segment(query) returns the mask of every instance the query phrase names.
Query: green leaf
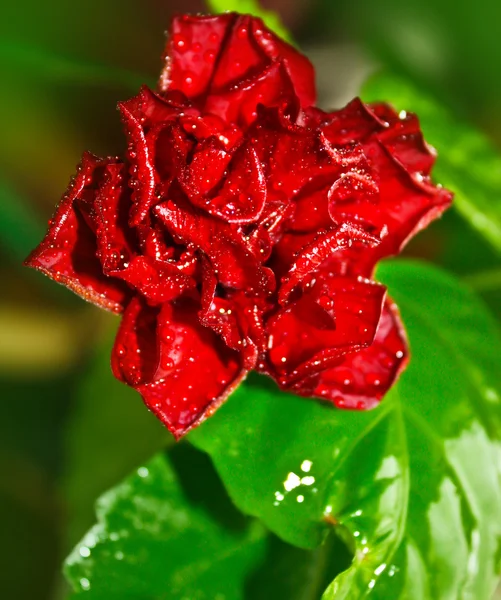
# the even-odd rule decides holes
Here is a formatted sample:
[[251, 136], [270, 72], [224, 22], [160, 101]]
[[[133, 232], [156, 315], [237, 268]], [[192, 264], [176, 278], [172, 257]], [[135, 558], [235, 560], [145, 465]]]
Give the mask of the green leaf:
[[265, 530], [257, 521], [246, 519], [232, 507], [206, 456], [183, 444], [167, 454], [158, 455], [118, 486], [100, 498], [97, 505], [98, 524], [90, 530], [66, 561], [66, 574], [78, 597], [82, 594], [89, 600], [121, 600], [125, 598], [141, 600], [183, 599], [196, 600], [243, 600], [244, 580], [248, 572], [258, 565], [265, 551]]
[[501, 486], [499, 460], [501, 421], [501, 342], [495, 323], [478, 299], [465, 287], [440, 270], [412, 262], [393, 262], [382, 265], [378, 273], [399, 305], [409, 336], [413, 359], [401, 379], [376, 410], [365, 412], [341, 411], [319, 402], [280, 393], [263, 378], [250, 378], [215, 415], [189, 436], [193, 444], [209, 453], [232, 499], [243, 512], [260, 517], [269, 528], [292, 544], [311, 548], [321, 543], [332, 526], [354, 550], [352, 566], [334, 580], [323, 596], [328, 600], [355, 599], [367, 596], [384, 599], [490, 599], [496, 580], [501, 529]]
[[334, 534], [329, 536], [324, 544], [311, 551], [304, 550], [285, 543], [273, 535], [269, 535], [266, 555], [260, 567], [251, 574], [247, 581], [246, 588], [246, 600], [318, 600], [333, 578], [347, 568], [351, 562], [352, 556], [340, 538]]
[[426, 140], [438, 150], [438, 158], [434, 171], [435, 179], [455, 193], [454, 206], [490, 243], [497, 251], [501, 251], [501, 155], [487, 136], [458, 118], [445, 106], [421, 89], [414, 86], [411, 81], [388, 74], [381, 74], [369, 80], [362, 93], [364, 101], [388, 101], [398, 109], [415, 112], [419, 117]]
[[207, 4], [212, 13], [220, 13], [228, 11], [235, 11], [244, 14], [249, 14], [261, 18], [267, 27], [289, 43], [293, 44], [292, 38], [286, 27], [282, 23], [281, 19], [277, 13], [262, 8], [257, 0], [207, 0]]

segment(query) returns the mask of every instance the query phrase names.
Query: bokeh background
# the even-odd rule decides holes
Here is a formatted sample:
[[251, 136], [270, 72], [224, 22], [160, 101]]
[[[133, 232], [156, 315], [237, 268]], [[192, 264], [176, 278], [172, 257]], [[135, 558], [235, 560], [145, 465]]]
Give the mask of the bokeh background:
[[[0, 596], [6, 600], [64, 599], [65, 589], [59, 570], [62, 559], [93, 521], [93, 500], [168, 440], [166, 433], [143, 408], [139, 397], [111, 378], [108, 356], [117, 321], [21, 265], [28, 252], [41, 240], [47, 222], [85, 148], [101, 155], [121, 153], [124, 143], [116, 102], [133, 95], [143, 81], [154, 85], [170, 15], [174, 12], [207, 12], [205, 5], [195, 0], [88, 0], [84, 2], [20, 0], [2, 3], [0, 10], [0, 440]], [[266, 0], [262, 4], [279, 12], [294, 38], [317, 66], [321, 106], [337, 108], [357, 94], [364, 79], [381, 68], [408, 78], [446, 104], [455, 114], [486, 132], [497, 146], [501, 145], [501, 9], [498, 0], [478, 0], [462, 3], [451, 0], [424, 0], [405, 2], [390, 0]], [[501, 268], [498, 255], [452, 210], [443, 219], [417, 238], [406, 252], [444, 266], [466, 280], [473, 281], [495, 314], [501, 318], [501, 277], [484, 277], [482, 273]]]

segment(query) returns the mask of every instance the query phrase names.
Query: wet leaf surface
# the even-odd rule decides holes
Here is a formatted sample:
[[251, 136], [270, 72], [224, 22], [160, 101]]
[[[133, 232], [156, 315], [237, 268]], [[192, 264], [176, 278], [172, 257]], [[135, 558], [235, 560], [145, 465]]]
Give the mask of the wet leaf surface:
[[210, 421], [188, 437], [194, 444], [209, 453], [232, 499], [243, 512], [260, 517], [270, 529], [292, 544], [310, 549], [321, 543], [332, 526], [354, 550], [353, 566], [336, 578], [323, 596], [328, 599], [371, 597], [376, 598], [490, 598], [496, 581], [496, 554], [501, 535], [501, 490], [498, 461], [500, 424], [501, 345], [495, 322], [472, 294], [442, 271], [413, 262], [386, 263], [379, 270], [379, 276], [399, 305], [409, 335], [412, 361], [397, 385], [376, 410], [364, 412], [343, 411], [281, 393], [262, 379], [250, 379]]
[[127, 598], [148, 599], [189, 598], [190, 600], [224, 598], [228, 600], [243, 598], [244, 579], [252, 568], [258, 565], [265, 548], [265, 530], [257, 521], [247, 519], [233, 507], [206, 457], [189, 446], [180, 445], [168, 454], [160, 454], [141, 467], [121, 484], [101, 497], [97, 504], [98, 524], [90, 530], [67, 560], [66, 571], [69, 580], [77, 591], [76, 596], [91, 599], [105, 598], [109, 600]]

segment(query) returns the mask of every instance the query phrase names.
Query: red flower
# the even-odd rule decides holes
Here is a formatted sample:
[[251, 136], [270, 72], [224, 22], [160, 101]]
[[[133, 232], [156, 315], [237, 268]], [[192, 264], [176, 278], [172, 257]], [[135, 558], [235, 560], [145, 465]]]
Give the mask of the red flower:
[[173, 22], [158, 94], [144, 87], [137, 97], [119, 104], [128, 139], [128, 157], [101, 159], [85, 153], [79, 170], [58, 208], [46, 236], [26, 262], [91, 301], [123, 316], [112, 356], [113, 374], [139, 391], [147, 405], [178, 438], [214, 411], [252, 368], [268, 374], [282, 387], [303, 395], [328, 399], [340, 407], [363, 408], [375, 406], [402, 370], [407, 357], [406, 339], [395, 308], [385, 294], [385, 288], [370, 279], [379, 258], [398, 253], [407, 240], [450, 205], [451, 195], [429, 181], [434, 155], [424, 142], [415, 116], [399, 117], [386, 105], [367, 106], [357, 99], [342, 110], [327, 114], [313, 107], [315, 96], [312, 67], [306, 58], [268, 31], [260, 20], [231, 13], [215, 17], [177, 17]]

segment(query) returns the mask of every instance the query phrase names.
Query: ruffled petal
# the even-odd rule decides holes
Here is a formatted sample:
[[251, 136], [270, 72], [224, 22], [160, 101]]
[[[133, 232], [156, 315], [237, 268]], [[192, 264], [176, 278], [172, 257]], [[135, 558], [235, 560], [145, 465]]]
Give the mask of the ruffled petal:
[[232, 226], [199, 211], [187, 205], [182, 206], [170, 201], [158, 205], [155, 209], [155, 214], [161, 219], [169, 233], [183, 243], [191, 245], [203, 252], [208, 258], [217, 276], [218, 282], [227, 288], [242, 289], [259, 294], [269, 295], [274, 290], [274, 277], [272, 271], [261, 264], [254, 253], [251, 245], [246, 241], [245, 236]]
[[[285, 305], [295, 287], [306, 281], [307, 285], [311, 284], [311, 278], [315, 276], [326, 260], [336, 260], [335, 256], [338, 251], [357, 245], [362, 249], [377, 246], [381, 240], [370, 235], [366, 231], [352, 223], [344, 223], [344, 224], [327, 232], [323, 232], [315, 236], [312, 242], [302, 247], [300, 251], [296, 253], [295, 258], [288, 272], [282, 279], [278, 298], [279, 304]], [[347, 268], [343, 271], [350, 272], [352, 268]]]
[[157, 308], [150, 307], [136, 298], [132, 300], [124, 314], [112, 353], [112, 368], [116, 377], [134, 388], [141, 394], [146, 405], [168, 428], [177, 439], [215, 411], [245, 376], [247, 371], [242, 367], [240, 354], [227, 347], [215, 333], [200, 324], [198, 318], [199, 302], [186, 296], [180, 302], [166, 303]]
[[[63, 284], [86, 300], [113, 312], [121, 312], [128, 301], [130, 294], [129, 288], [122, 282], [105, 274], [98, 257], [100, 253], [96, 236], [95, 209], [96, 198], [111, 173], [121, 173], [123, 166], [114, 158], [101, 159], [86, 152], [76, 174], [50, 222], [48, 231], [43, 241], [29, 256], [25, 264], [42, 272], [59, 283]], [[127, 201], [126, 193], [121, 182], [117, 184], [116, 194]], [[115, 251], [110, 246], [109, 256]], [[121, 235], [125, 235], [118, 226]]]
[[[382, 239], [378, 247], [367, 250], [346, 249], [347, 261], [357, 265], [356, 273], [369, 277], [377, 261], [385, 257], [398, 254], [411, 237], [436, 218], [449, 206], [452, 198], [451, 193], [432, 184], [429, 174], [435, 155], [423, 141], [416, 117], [407, 114], [401, 119], [385, 105], [376, 105], [374, 111], [357, 100], [341, 111], [329, 115], [330, 122], [323, 125], [322, 131], [328, 150], [333, 156], [339, 153], [344, 165], [340, 176], [330, 189], [328, 207], [333, 222], [356, 221]], [[360, 122], [358, 129], [356, 123], [359, 118]]]
[[398, 114], [388, 104], [372, 104], [369, 109], [380, 119], [388, 123], [387, 127], [378, 133], [378, 138], [393, 156], [409, 171], [429, 175], [436, 158], [436, 151], [424, 140], [417, 115], [403, 111]]
[[[94, 216], [98, 246], [98, 254], [105, 274], [124, 281], [144, 296], [150, 303], [158, 304], [175, 298], [187, 290], [196, 287], [196, 281], [191, 273], [187, 271], [185, 264], [169, 259], [173, 257], [173, 252], [167, 253], [164, 247], [144, 256], [139, 254], [138, 243], [140, 239], [135, 229], [128, 227], [128, 215], [131, 207], [130, 190], [123, 184], [126, 168], [123, 164], [106, 165], [103, 177], [103, 183], [95, 198]], [[155, 232], [151, 222], [148, 229], [150, 244]]]
[[282, 63], [271, 64], [260, 73], [227, 88], [223, 88], [207, 97], [204, 107], [205, 111], [218, 115], [229, 122], [234, 122], [246, 129], [257, 119], [259, 106], [270, 106], [279, 105], [283, 102], [295, 104], [298, 100], [288, 73]]
[[321, 275], [300, 298], [284, 307], [267, 322], [268, 342], [268, 371], [282, 387], [287, 388], [294, 382], [302, 379], [311, 374], [317, 373], [338, 362], [346, 354], [371, 345], [379, 322], [386, 289], [381, 285], [362, 278], [356, 279], [345, 277], [328, 277]]
[[316, 397], [331, 401], [338, 407], [363, 410], [372, 408], [378, 404], [405, 368], [408, 361], [408, 351], [405, 333], [397, 309], [391, 301], [387, 298], [373, 343], [368, 347], [354, 353], [345, 355], [339, 365], [327, 369], [312, 377], [295, 383], [292, 389], [297, 394], [310, 397]]
[[[183, 175], [182, 184], [191, 201], [198, 207], [230, 224], [249, 224], [258, 220], [264, 208], [267, 195], [267, 188], [262, 166], [252, 145], [247, 143], [239, 147], [234, 154], [225, 151], [215, 139], [211, 138], [198, 149]], [[214, 188], [221, 183], [215, 191]]]
[[203, 17], [186, 15], [175, 16], [172, 20], [164, 56], [165, 66], [160, 77], [159, 84], [160, 91], [175, 90], [181, 90], [190, 100], [205, 96], [210, 89], [216, 63], [224, 45], [229, 29], [235, 20], [235, 16], [230, 13], [220, 15]]
[[[308, 59], [300, 54], [291, 46], [277, 37], [265, 27], [261, 19], [232, 13], [211, 17], [199, 17], [181, 16], [173, 19], [165, 55], [166, 66], [160, 78], [159, 86], [162, 91], [180, 90], [202, 110], [220, 115], [225, 119], [248, 124], [255, 119], [257, 104], [270, 105], [282, 96], [283, 89], [289, 80], [294, 95], [304, 107], [314, 104], [316, 95], [313, 68]], [[278, 64], [283, 65], [283, 69], [275, 69]]]
[[130, 215], [130, 226], [137, 226], [146, 219], [149, 210], [157, 202], [159, 197], [168, 190], [168, 186], [183, 166], [192, 144], [177, 122], [180, 113], [191, 112], [188, 106], [182, 107], [176, 102], [171, 103], [155, 94], [144, 85], [138, 95], [118, 105], [121, 112], [128, 140], [128, 157], [131, 164], [130, 172], [133, 204]]

